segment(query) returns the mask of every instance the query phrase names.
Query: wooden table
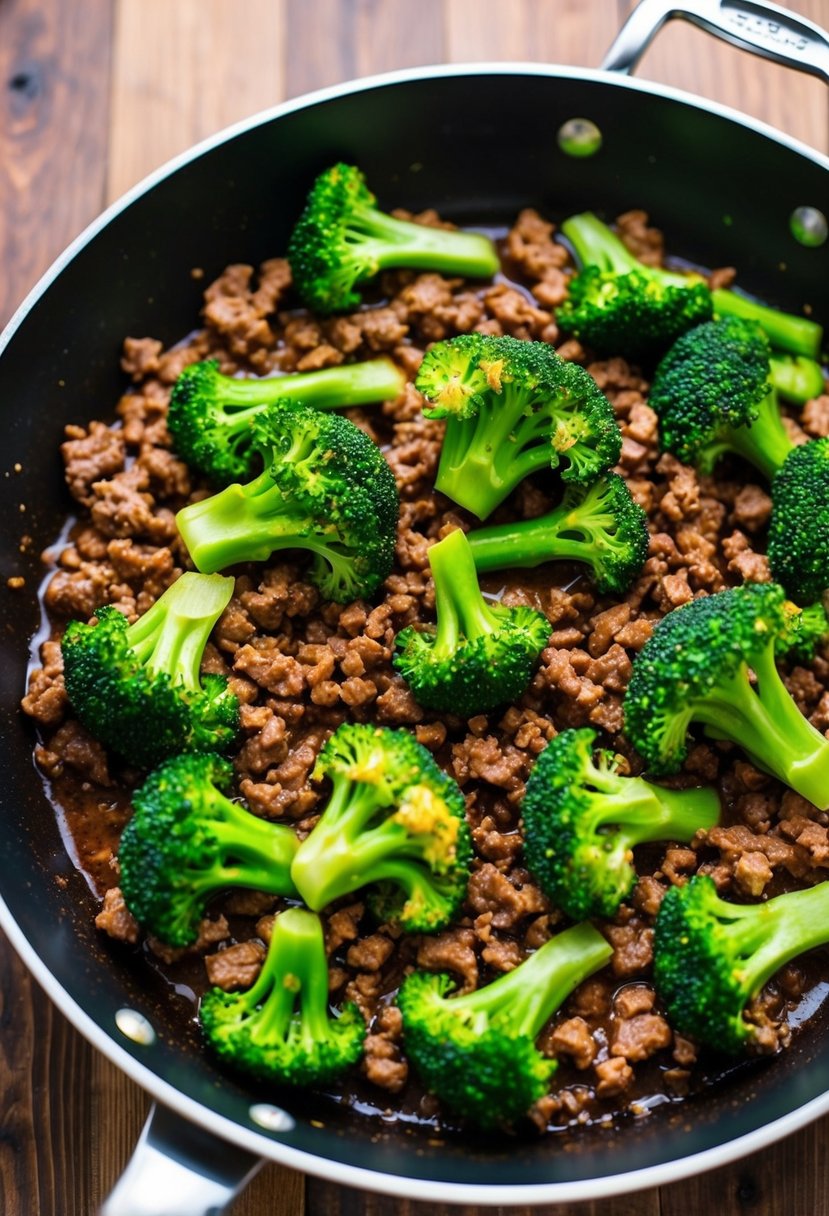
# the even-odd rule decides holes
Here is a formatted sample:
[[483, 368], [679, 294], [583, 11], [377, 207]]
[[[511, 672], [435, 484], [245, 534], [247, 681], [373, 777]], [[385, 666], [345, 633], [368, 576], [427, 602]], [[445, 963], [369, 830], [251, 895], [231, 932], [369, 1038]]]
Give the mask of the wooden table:
[[[158, 165], [200, 138], [283, 98], [363, 74], [432, 62], [513, 58], [596, 66], [628, 9], [627, 0], [325, 0], [0, 0], [0, 320], [4, 321], [55, 256], [105, 205]], [[7, 1216], [91, 1216], [129, 1156], [149, 1105], [144, 1094], [91, 1048], [39, 992], [5, 941], [0, 938], [0, 1211]], [[545, 1216], [675, 1216], [710, 1212], [720, 1216], [819, 1216], [829, 1212], [829, 1118], [762, 1153], [698, 1179], [601, 1203], [533, 1209]], [[829, 150], [829, 105], [821, 83], [741, 54], [682, 23], [663, 31], [639, 73], [737, 107], [824, 151]], [[237, 1204], [234, 1216], [410, 1216], [463, 1211], [348, 1191], [269, 1164]], [[790, 0], [792, 9], [829, 26], [829, 0]]]

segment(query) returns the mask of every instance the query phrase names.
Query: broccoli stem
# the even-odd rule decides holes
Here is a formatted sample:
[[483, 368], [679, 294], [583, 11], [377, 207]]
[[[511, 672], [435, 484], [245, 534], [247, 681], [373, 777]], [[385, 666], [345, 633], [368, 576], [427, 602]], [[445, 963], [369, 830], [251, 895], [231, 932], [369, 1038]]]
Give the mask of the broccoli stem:
[[245, 1005], [250, 1011], [263, 1004], [251, 1027], [251, 1040], [265, 1044], [286, 1037], [292, 1020], [296, 1017], [297, 993], [300, 1007], [298, 1021], [302, 1041], [311, 1045], [325, 1041], [330, 1031], [328, 1020], [328, 977], [321, 923], [316, 915], [303, 908], [291, 908], [278, 915], [275, 919], [267, 957], [257, 980], [244, 996]]
[[715, 316], [728, 315], [755, 321], [763, 329], [772, 345], [781, 350], [815, 359], [819, 358], [823, 332], [821, 326], [807, 318], [778, 311], [729, 290], [718, 289], [711, 292]]
[[573, 559], [582, 562], [590, 562], [589, 547], [596, 542], [590, 531], [590, 521], [583, 518], [579, 511], [561, 505], [541, 517], [474, 530], [467, 537], [476, 568], [481, 573], [508, 568], [533, 568], [547, 561]]
[[714, 449], [734, 452], [748, 461], [771, 482], [795, 446], [782, 421], [775, 393], [772, 389], [759, 404], [757, 418], [748, 425], [724, 428], [722, 440]]
[[460, 1008], [485, 1017], [506, 1019], [512, 1036], [525, 1035], [534, 1039], [547, 1021], [558, 1009], [567, 997], [580, 983], [608, 961], [612, 954], [612, 949], [604, 937], [587, 922], [567, 929], [549, 940], [516, 968], [469, 995], [455, 998]]
[[291, 875], [306, 904], [316, 912], [332, 901], [374, 880], [365, 877], [365, 867], [376, 862], [377, 855], [389, 850], [388, 834], [379, 828], [366, 831], [371, 819], [387, 802], [381, 786], [334, 775], [332, 779], [332, 792], [323, 817], [303, 844], [292, 866]]
[[710, 828], [717, 822], [721, 810], [719, 797], [713, 788], [675, 790], [652, 784], [641, 778], [620, 777], [612, 770], [594, 768], [591, 773], [591, 782], [599, 791], [591, 817], [594, 832], [605, 826], [618, 828], [619, 834], [630, 849], [642, 843], [671, 839], [690, 841], [698, 830]]
[[775, 664], [773, 645], [769, 646], [754, 662], [753, 667], [757, 680], [756, 688], [750, 684], [745, 667], [720, 685], [718, 690], [693, 706], [693, 717], [703, 723], [710, 737], [734, 741], [742, 747], [756, 767], [775, 776], [822, 810], [829, 810], [829, 742], [801, 713], [783, 684]]
[[476, 567], [467, 538], [461, 529], [457, 529], [429, 549], [429, 559], [435, 587], [435, 605], [437, 624], [433, 653], [436, 658], [443, 658], [453, 655], [463, 640], [469, 642], [487, 635], [499, 626], [497, 615], [489, 608], [480, 591]]
[[[222, 865], [220, 872], [222, 885], [249, 888], [275, 894], [293, 894], [293, 885], [286, 879], [298, 847], [298, 840], [292, 828], [261, 819], [224, 796], [214, 796], [208, 828], [209, 832], [218, 842], [229, 860]], [[207, 871], [205, 875], [205, 890], [215, 889], [215, 875]]]
[[405, 379], [390, 358], [380, 358], [360, 363], [346, 364], [305, 373], [291, 373], [275, 377], [249, 378], [222, 377], [219, 395], [222, 407], [233, 410], [232, 422], [245, 426], [262, 411], [262, 407], [278, 402], [299, 402], [320, 409], [334, 409], [368, 402], [397, 398], [405, 384]]
[[[701, 276], [676, 273], [643, 264], [628, 250], [619, 237], [591, 212], [569, 217], [561, 226], [561, 231], [572, 245], [581, 265], [595, 265], [605, 272], [623, 274], [636, 271], [666, 284], [687, 285], [700, 280]], [[711, 294], [715, 315], [731, 315], [753, 320], [763, 329], [772, 345], [782, 350], [814, 359], [819, 359], [823, 332], [821, 326], [805, 317], [784, 313], [726, 289], [716, 289]]]
[[777, 896], [762, 904], [728, 906], [728, 914], [722, 912], [722, 900], [718, 905], [718, 919], [727, 919], [727, 930], [730, 941], [735, 944], [739, 963], [739, 981], [746, 1000], [751, 999], [778, 970], [788, 962], [806, 951], [826, 944], [829, 933], [829, 882], [823, 882], [814, 887]]
[[199, 674], [201, 659], [210, 633], [233, 594], [235, 579], [210, 573], [205, 574], [185, 572], [137, 621], [126, 629], [126, 640], [141, 664], [155, 674], [166, 673], [172, 682], [194, 692], [200, 689]]
[[572, 245], [581, 266], [594, 265], [606, 273], [623, 274], [635, 271], [668, 284], [687, 286], [695, 281], [699, 281], [702, 276], [676, 273], [660, 268], [648, 266], [639, 261], [616, 234], [592, 213], [584, 213], [571, 217], [562, 223], [561, 231]]
[[781, 355], [772, 354], [770, 361], [769, 381], [780, 397], [795, 404], [802, 404], [822, 394], [826, 390], [822, 367], [815, 360], [801, 356]]
[[348, 229], [353, 241], [374, 262], [378, 269], [400, 267], [423, 268], [488, 279], [500, 269], [497, 254], [490, 240], [482, 235], [433, 227], [398, 219], [373, 207], [358, 204], [349, 215]]
[[551, 422], [544, 401], [506, 383], [500, 392], [495, 410], [481, 410], [474, 419], [448, 418], [435, 487], [483, 520], [518, 483], [532, 473], [551, 466], [555, 444], [555, 421]]
[[176, 520], [179, 532], [196, 567], [207, 574], [244, 561], [266, 561], [275, 549], [297, 547], [313, 549], [318, 552], [327, 552], [321, 540], [307, 533], [314, 523], [304, 515], [297, 519], [292, 516], [290, 507], [267, 470], [247, 484], [232, 484], [209, 498], [193, 503], [179, 511]]

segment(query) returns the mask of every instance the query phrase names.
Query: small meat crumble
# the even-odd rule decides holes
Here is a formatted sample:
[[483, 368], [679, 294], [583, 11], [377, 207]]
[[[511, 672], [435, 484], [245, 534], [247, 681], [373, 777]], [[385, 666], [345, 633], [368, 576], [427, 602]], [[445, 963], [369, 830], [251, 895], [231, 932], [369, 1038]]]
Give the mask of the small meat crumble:
[[[323, 806], [310, 774], [325, 740], [344, 721], [410, 729], [463, 791], [475, 855], [462, 915], [436, 935], [412, 934], [373, 919], [363, 899], [340, 899], [322, 913], [332, 1001], [355, 1003], [368, 1025], [360, 1076], [344, 1082], [344, 1097], [433, 1119], [437, 1108], [409, 1070], [394, 993], [412, 967], [450, 973], [463, 995], [515, 968], [565, 924], [524, 865], [520, 808], [528, 775], [544, 745], [565, 728], [593, 727], [636, 775], [643, 764], [622, 734], [622, 703], [633, 661], [661, 617], [700, 594], [771, 579], [765, 554], [770, 495], [735, 463], [721, 462], [716, 476], [701, 475], [660, 449], [647, 380], [621, 357], [593, 360], [577, 340], [560, 336], [553, 310], [565, 300], [573, 265], [552, 224], [528, 208], [500, 242], [504, 274], [484, 285], [432, 272], [385, 271], [370, 302], [350, 314], [320, 319], [296, 307], [288, 262], [276, 257], [259, 266], [231, 265], [205, 290], [201, 329], [169, 350], [153, 337], [125, 339], [121, 366], [132, 383], [116, 407], [117, 421], [68, 426], [62, 450], [68, 484], [79, 514], [43, 596], [53, 635], [43, 645], [22, 706], [40, 727], [36, 754], [103, 902], [95, 923], [110, 938], [133, 946], [142, 935], [121, 894], [116, 850], [138, 774], [105, 751], [72, 716], [64, 688], [59, 638], [69, 619], [87, 620], [108, 604], [135, 621], [190, 565], [174, 513], [210, 492], [173, 452], [165, 418], [171, 387], [187, 365], [213, 358], [226, 375], [307, 372], [386, 354], [409, 381], [395, 401], [344, 411], [383, 451], [401, 496], [394, 569], [371, 602], [327, 603], [306, 576], [307, 559], [279, 553], [266, 564], [238, 567], [233, 594], [208, 643], [202, 671], [224, 675], [240, 704], [241, 740], [233, 760], [238, 791], [255, 814], [308, 836]], [[565, 563], [483, 578], [483, 590], [507, 605], [526, 605], [546, 615], [551, 634], [528, 688], [514, 704], [466, 719], [422, 709], [391, 661], [397, 633], [435, 619], [428, 545], [475, 519], [433, 489], [444, 423], [425, 417], [413, 380], [430, 343], [473, 332], [549, 342], [564, 359], [584, 366], [612, 404], [623, 438], [617, 469], [647, 516], [651, 545], [642, 571], [625, 595], [600, 595], [582, 567]], [[650, 845], [637, 852], [637, 881], [631, 896], [601, 928], [612, 948], [610, 964], [576, 988], [538, 1040], [543, 1053], [560, 1060], [555, 1083], [530, 1113], [541, 1131], [640, 1110], [642, 1097], [660, 1093], [675, 1102], [704, 1085], [706, 1055], [670, 1028], [652, 985], [653, 923], [665, 891], [696, 874], [710, 875], [720, 895], [754, 899], [829, 877], [829, 817], [724, 744], [698, 742], [684, 763], [685, 784], [716, 783], [725, 809], [720, 823], [685, 845]], [[239, 890], [213, 903], [194, 946], [180, 951], [149, 939], [149, 964], [175, 976], [186, 972], [195, 990], [249, 988], [261, 970], [280, 898]], [[785, 1017], [813, 981], [810, 960], [799, 960], [762, 991], [748, 1012], [770, 1050], [786, 1037]], [[829, 729], [829, 656], [820, 652], [810, 663], [783, 666], [785, 682], [800, 709], [821, 733]], [[490, 518], [495, 523], [534, 519], [552, 509], [562, 496], [554, 474], [538, 474], [523, 481]], [[632, 252], [650, 266], [664, 261], [662, 237], [639, 211], [618, 217], [617, 230]], [[795, 443], [829, 434], [829, 396], [821, 395], [785, 423]], [[394, 213], [422, 224], [442, 226], [436, 213]], [[728, 283], [731, 272], [715, 271], [712, 286]]]

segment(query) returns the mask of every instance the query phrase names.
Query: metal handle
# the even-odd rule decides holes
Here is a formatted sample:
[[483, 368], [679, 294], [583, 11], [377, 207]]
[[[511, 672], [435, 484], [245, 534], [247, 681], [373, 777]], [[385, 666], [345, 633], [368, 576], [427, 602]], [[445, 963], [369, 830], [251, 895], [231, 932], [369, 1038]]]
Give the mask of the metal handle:
[[818, 26], [788, 10], [761, 0], [641, 0], [616, 37], [601, 66], [606, 70], [626, 74], [632, 72], [654, 36], [668, 20], [680, 17], [736, 46], [777, 62], [817, 76], [829, 83], [829, 34]]
[[100, 1216], [220, 1216], [259, 1169], [262, 1161], [246, 1151], [228, 1143], [184, 1120], [162, 1107], [153, 1105], [132, 1157], [117, 1184], [101, 1208]]

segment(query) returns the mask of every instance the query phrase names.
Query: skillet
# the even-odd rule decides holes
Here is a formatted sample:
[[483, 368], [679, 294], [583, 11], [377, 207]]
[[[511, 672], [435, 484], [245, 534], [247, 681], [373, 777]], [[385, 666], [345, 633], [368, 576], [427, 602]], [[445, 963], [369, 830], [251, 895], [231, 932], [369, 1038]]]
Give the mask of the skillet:
[[[7, 464], [21, 463], [21, 475], [1, 480], [3, 547], [32, 590], [40, 577], [37, 556], [69, 510], [56, 449], [65, 423], [86, 419], [92, 402], [115, 401], [123, 387], [117, 368], [121, 340], [126, 333], [151, 333], [172, 342], [188, 331], [201, 303], [189, 271], [196, 265], [213, 277], [231, 260], [257, 262], [281, 250], [313, 174], [337, 158], [360, 164], [379, 197], [416, 209], [432, 205], [459, 222], [506, 222], [524, 205], [556, 218], [591, 206], [608, 216], [641, 205], [667, 230], [670, 245], [701, 265], [738, 264], [741, 285], [782, 308], [827, 314], [827, 245], [801, 245], [790, 233], [790, 216], [800, 206], [829, 209], [829, 160], [739, 115], [663, 88], [601, 73], [518, 64], [469, 68], [418, 69], [318, 93], [244, 123], [173, 163], [127, 196], [71, 246], [13, 318], [0, 347], [0, 399], [14, 405], [6, 414]], [[0, 612], [3, 805], [0, 921], [30, 968], [74, 1024], [162, 1104], [152, 1117], [131, 1168], [106, 1207], [107, 1216], [140, 1211], [195, 1213], [220, 1210], [262, 1154], [341, 1182], [418, 1197], [483, 1204], [561, 1202], [656, 1185], [750, 1152], [829, 1109], [829, 1050], [815, 1032], [774, 1064], [749, 1067], [722, 1091], [630, 1127], [581, 1133], [565, 1154], [548, 1140], [500, 1148], [467, 1142], [434, 1146], [416, 1129], [385, 1127], [327, 1110], [322, 1128], [313, 1100], [299, 1097], [280, 1109], [216, 1071], [185, 1033], [164, 992], [140, 989], [127, 957], [101, 943], [92, 926], [93, 900], [65, 853], [31, 758], [32, 736], [18, 714], [29, 638], [39, 623], [34, 592], [4, 598]], [[772, 7], [705, 0], [688, 17], [734, 41], [829, 79], [829, 39], [812, 25]], [[645, 0], [612, 48], [605, 66], [626, 73], [674, 5]], [[590, 117], [602, 131], [602, 149], [594, 157], [568, 158], [558, 146], [558, 129], [575, 117]], [[511, 156], [500, 181], [490, 150], [507, 145]], [[19, 502], [25, 502], [30, 549], [21, 556]], [[162, 1193], [165, 1207], [137, 1207], [135, 1197]], [[173, 1170], [159, 1186], [154, 1169]], [[215, 1135], [232, 1144], [217, 1150]]]

